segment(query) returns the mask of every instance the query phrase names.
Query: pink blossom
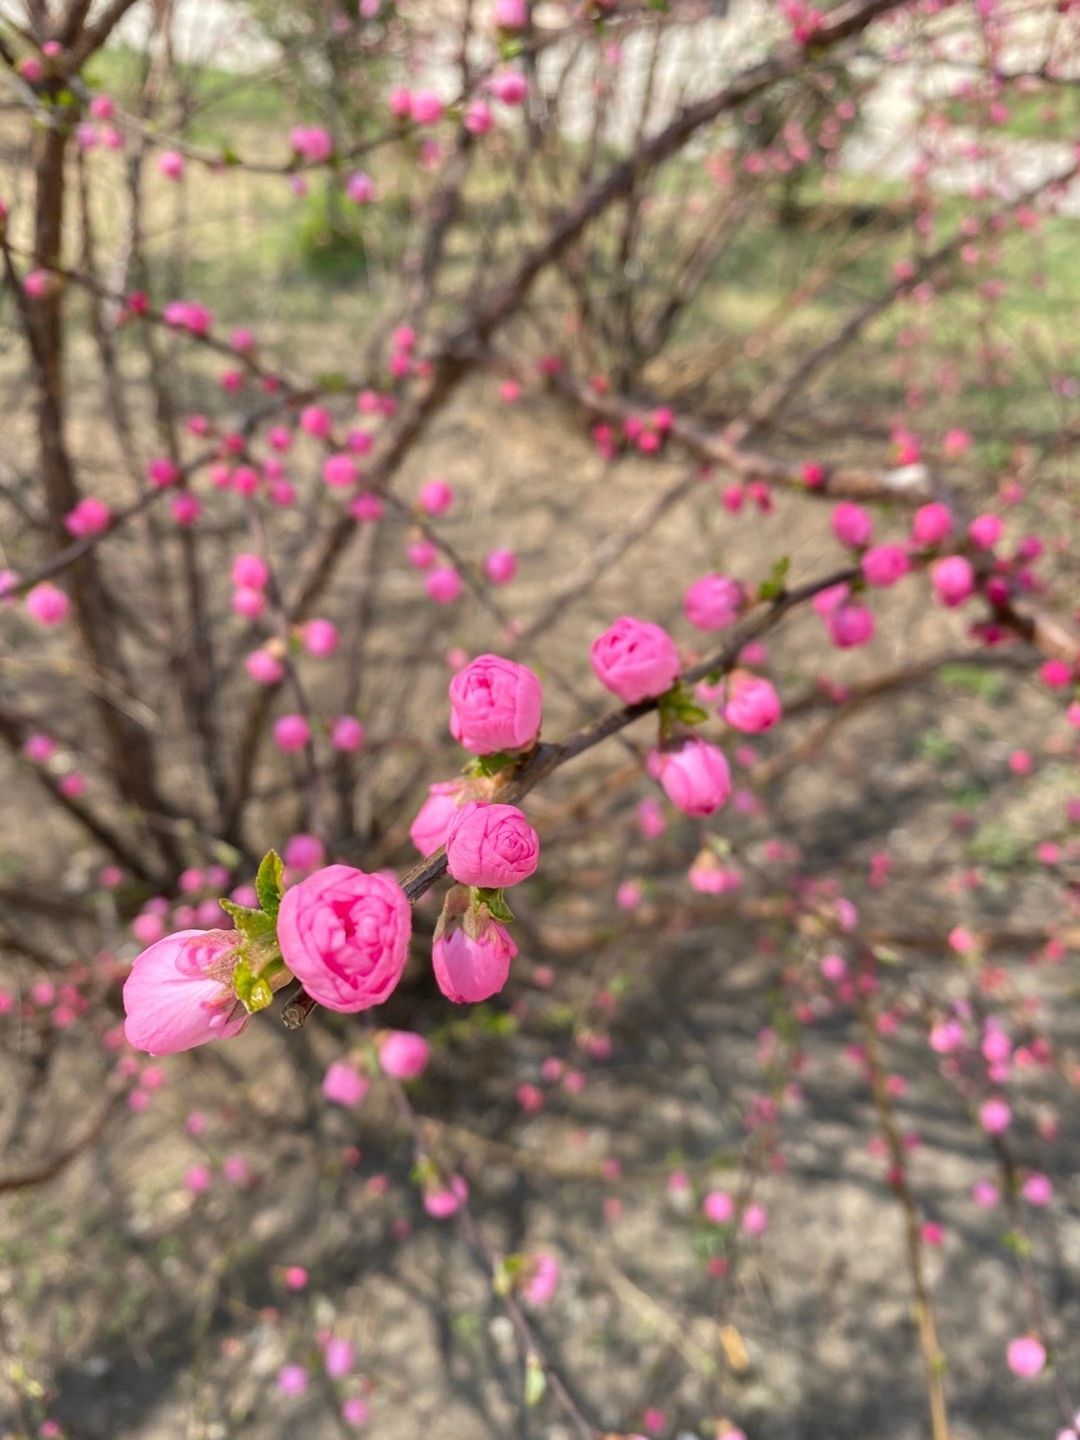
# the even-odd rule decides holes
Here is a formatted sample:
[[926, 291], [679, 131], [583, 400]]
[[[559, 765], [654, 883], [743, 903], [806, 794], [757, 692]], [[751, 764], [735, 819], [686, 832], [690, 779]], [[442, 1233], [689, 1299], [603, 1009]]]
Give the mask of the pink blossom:
[[873, 522], [869, 514], [861, 507], [853, 502], [843, 501], [836, 506], [832, 513], [832, 525], [834, 533], [841, 543], [851, 548], [860, 549], [868, 545], [872, 536]]
[[933, 547], [941, 544], [952, 533], [953, 521], [949, 508], [941, 502], [932, 502], [919, 508], [913, 517], [912, 528], [913, 539], [918, 546]]
[[471, 752], [482, 755], [526, 749], [535, 743], [540, 729], [543, 697], [541, 683], [533, 671], [527, 667], [492, 654], [485, 654], [478, 657], [454, 676], [448, 689], [451, 707], [450, 730], [454, 738]]
[[1052, 1203], [1054, 1192], [1053, 1184], [1049, 1177], [1040, 1173], [1032, 1173], [1025, 1178], [1021, 1187], [1024, 1199], [1033, 1207], [1044, 1208]]
[[258, 683], [270, 686], [276, 685], [284, 678], [285, 668], [282, 661], [265, 649], [260, 649], [251, 653], [245, 660], [245, 667], [250, 677]]
[[238, 590], [233, 590], [232, 605], [234, 614], [243, 616], [245, 620], [257, 620], [266, 608], [266, 597], [261, 590], [250, 590], [244, 585]]
[[211, 1170], [204, 1164], [198, 1163], [188, 1167], [185, 1171], [183, 1179], [184, 1187], [190, 1194], [195, 1195], [204, 1193], [211, 1187], [213, 1178]]
[[489, 82], [489, 89], [496, 99], [508, 106], [520, 106], [528, 95], [528, 81], [525, 75], [517, 70], [507, 70], [494, 75]]
[[36, 732], [29, 735], [23, 743], [23, 753], [27, 759], [39, 764], [47, 763], [57, 751], [57, 742], [44, 733]]
[[534, 873], [539, 863], [539, 838], [517, 806], [468, 801], [451, 817], [446, 843], [447, 861], [450, 874], [461, 884], [484, 888], [503, 888], [516, 885]]
[[310, 871], [321, 865], [325, 858], [325, 844], [316, 836], [304, 833], [299, 833], [291, 836], [284, 848], [284, 860], [289, 869], [296, 872]]
[[417, 1078], [426, 1069], [430, 1056], [430, 1048], [427, 1041], [420, 1035], [410, 1031], [392, 1030], [383, 1033], [377, 1039], [379, 1064], [385, 1074], [395, 1079], [406, 1080]]
[[463, 582], [457, 571], [450, 567], [441, 567], [430, 572], [425, 583], [426, 592], [434, 602], [440, 604], [450, 604], [459, 598], [463, 589]]
[[909, 557], [903, 546], [892, 544], [885, 544], [869, 548], [863, 556], [860, 563], [864, 577], [869, 585], [881, 588], [890, 587], [910, 571]]
[[475, 136], [483, 136], [490, 132], [494, 125], [494, 117], [490, 107], [482, 98], [475, 98], [469, 102], [464, 113], [463, 122], [465, 129]]
[[517, 954], [517, 947], [505, 927], [484, 915], [467, 912], [463, 919], [452, 919], [434, 940], [432, 950], [433, 969], [439, 989], [447, 999], [455, 1003], [478, 1003], [503, 990], [508, 978], [510, 963]]
[[46, 627], [54, 627], [63, 623], [70, 613], [70, 601], [66, 593], [50, 582], [46, 581], [34, 586], [27, 594], [24, 602], [27, 613], [40, 624]]
[[330, 741], [333, 748], [341, 753], [352, 753], [360, 749], [364, 742], [365, 734], [363, 725], [356, 717], [349, 715], [341, 715], [333, 721], [330, 733]]
[[742, 1228], [748, 1235], [759, 1236], [765, 1233], [768, 1223], [768, 1217], [767, 1212], [763, 1206], [756, 1204], [752, 1204], [747, 1206], [742, 1215]]
[[378, 494], [370, 492], [361, 492], [351, 499], [348, 506], [349, 515], [359, 523], [374, 523], [381, 519], [384, 512], [384, 506], [381, 498]]
[[412, 120], [419, 125], [433, 125], [438, 123], [442, 118], [445, 111], [444, 103], [437, 94], [429, 90], [422, 90], [412, 94], [410, 104], [409, 113]]
[[337, 626], [330, 620], [323, 618], [314, 618], [302, 626], [302, 644], [307, 653], [313, 656], [323, 658], [330, 656], [336, 651], [339, 641]]
[[673, 686], [679, 674], [679, 657], [673, 641], [660, 626], [623, 615], [592, 643], [590, 655], [593, 670], [602, 685], [626, 704], [632, 705], [663, 694]]
[[237, 935], [219, 930], [186, 930], [160, 939], [137, 956], [123, 987], [126, 1038], [131, 1045], [152, 1054], [177, 1053], [218, 1038], [228, 1038], [241, 1032], [249, 1017], [236, 998], [231, 981], [236, 958]]
[[743, 603], [742, 587], [734, 580], [719, 574], [709, 574], [695, 581], [685, 592], [683, 604], [684, 613], [688, 621], [697, 628], [706, 631], [715, 631], [727, 627], [736, 619]]
[[527, 0], [495, 0], [492, 13], [492, 17], [496, 26], [503, 29], [514, 30], [524, 28], [528, 23], [528, 9]]
[[497, 549], [492, 551], [484, 558], [484, 571], [491, 583], [500, 585], [505, 584], [512, 580], [517, 573], [518, 565], [517, 555], [513, 551], [504, 549]]
[[730, 677], [728, 684], [728, 697], [723, 710], [723, 717], [728, 724], [744, 733], [761, 733], [771, 728], [781, 719], [782, 710], [779, 698], [772, 684], [768, 680], [737, 669]]
[[342, 1379], [353, 1369], [355, 1362], [355, 1351], [351, 1343], [346, 1338], [330, 1336], [324, 1347], [324, 1363], [327, 1375], [334, 1379]]
[[527, 1271], [527, 1276], [522, 1292], [525, 1299], [532, 1305], [541, 1306], [549, 1304], [554, 1297], [560, 1280], [560, 1267], [556, 1258], [547, 1252], [538, 1252], [530, 1261]]
[[293, 713], [284, 715], [278, 718], [273, 727], [274, 741], [281, 750], [288, 752], [294, 752], [304, 749], [310, 741], [311, 737], [310, 725], [303, 715]]
[[983, 1103], [979, 1111], [979, 1119], [982, 1127], [989, 1135], [999, 1135], [1008, 1129], [1012, 1120], [1012, 1114], [1011, 1109], [1006, 1101], [1000, 1098], [991, 1098]]
[[374, 183], [370, 176], [363, 172], [356, 172], [347, 179], [345, 187], [346, 193], [350, 200], [359, 205], [369, 204], [375, 197], [375, 188]]
[[353, 1014], [384, 1002], [395, 988], [406, 963], [411, 931], [411, 909], [403, 890], [389, 874], [371, 874], [343, 865], [330, 865], [288, 889], [282, 898], [278, 921], [278, 938], [284, 962], [315, 999], [328, 1008]]
[[295, 1265], [286, 1267], [283, 1274], [284, 1283], [289, 1290], [300, 1291], [307, 1287], [309, 1276], [308, 1271], [302, 1266]]
[[973, 545], [983, 549], [992, 549], [1001, 539], [1004, 529], [1004, 524], [999, 516], [992, 514], [983, 514], [973, 518], [968, 527], [968, 535]]
[[362, 1427], [368, 1420], [370, 1413], [368, 1403], [361, 1397], [356, 1396], [346, 1399], [342, 1406], [342, 1418], [348, 1424], [357, 1428]]
[[112, 511], [107, 503], [94, 497], [84, 497], [64, 518], [64, 525], [70, 534], [79, 538], [101, 534], [112, 524]]
[[456, 780], [449, 782], [440, 782], [430, 786], [428, 795], [410, 826], [410, 839], [423, 858], [432, 855], [445, 844], [451, 821], [463, 798], [463, 782]]
[[231, 571], [232, 582], [235, 587], [262, 591], [269, 582], [269, 567], [261, 556], [251, 553], [240, 553], [234, 558]]
[[322, 470], [323, 481], [328, 487], [346, 489], [353, 487], [357, 483], [359, 472], [355, 461], [350, 454], [332, 454], [323, 461]]
[[304, 1366], [297, 1364], [290, 1364], [282, 1367], [277, 1376], [277, 1387], [282, 1394], [288, 1397], [296, 1397], [303, 1394], [307, 1390], [309, 1379], [308, 1372]]
[[655, 752], [651, 759], [658, 779], [671, 802], [688, 815], [701, 816], [710, 815], [725, 804], [731, 793], [731, 775], [725, 756], [718, 747], [701, 739], [690, 738], [677, 751]]
[[857, 648], [869, 642], [873, 637], [875, 630], [875, 624], [872, 612], [865, 607], [852, 603], [843, 603], [829, 615], [826, 622], [833, 644], [842, 649]]
[[453, 1175], [445, 1186], [425, 1192], [423, 1201], [425, 1210], [432, 1218], [441, 1219], [448, 1218], [459, 1211], [467, 1201], [469, 1192], [467, 1182], [460, 1175]]
[[175, 181], [181, 179], [184, 173], [185, 163], [182, 153], [173, 150], [166, 150], [161, 153], [157, 163], [159, 172], [164, 178]]
[[711, 1223], [720, 1225], [729, 1223], [735, 1216], [735, 1203], [731, 1195], [723, 1191], [711, 1191], [706, 1194], [702, 1203], [702, 1213]]
[[986, 1179], [981, 1179], [975, 1183], [972, 1189], [972, 1197], [978, 1208], [989, 1209], [996, 1205], [1000, 1197], [999, 1189], [993, 1182]]
[[322, 1093], [328, 1101], [346, 1108], [356, 1107], [363, 1101], [370, 1087], [370, 1081], [353, 1066], [343, 1061], [334, 1061], [328, 1068], [322, 1081]]
[[976, 583], [975, 572], [969, 560], [965, 556], [954, 555], [940, 559], [933, 564], [930, 571], [933, 587], [938, 597], [944, 605], [951, 608], [961, 605], [973, 594]]
[[1008, 1344], [1006, 1355], [1008, 1367], [1013, 1374], [1020, 1378], [1033, 1378], [1041, 1373], [1045, 1366], [1047, 1357], [1045, 1346], [1035, 1337], [1030, 1335], [1012, 1339]]
[[432, 517], [437, 517], [447, 512], [453, 504], [455, 496], [452, 487], [444, 480], [436, 479], [426, 482], [421, 488], [418, 501], [420, 509]]
[[334, 147], [332, 138], [326, 130], [320, 127], [295, 126], [290, 133], [290, 140], [293, 151], [310, 163], [315, 164], [325, 163], [333, 153]]

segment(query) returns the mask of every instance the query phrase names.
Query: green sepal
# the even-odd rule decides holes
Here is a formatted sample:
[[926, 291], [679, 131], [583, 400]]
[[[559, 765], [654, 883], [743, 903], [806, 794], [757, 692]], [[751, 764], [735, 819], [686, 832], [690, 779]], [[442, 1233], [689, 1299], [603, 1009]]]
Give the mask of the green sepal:
[[790, 567], [790, 557], [782, 556], [774, 564], [767, 578], [761, 585], [758, 592], [760, 600], [774, 600], [780, 598], [785, 592], [787, 579]]
[[697, 703], [688, 687], [681, 681], [677, 681], [671, 689], [659, 697], [658, 706], [663, 730], [667, 731], [677, 724], [694, 725], [704, 723], [709, 717], [708, 712]]
[[271, 976], [285, 969], [283, 962], [276, 957], [258, 973], [255, 972], [247, 958], [242, 956], [236, 963], [233, 973], [233, 986], [236, 996], [249, 1014], [254, 1014], [270, 1005], [274, 992], [271, 983]]
[[505, 899], [504, 891], [500, 889], [470, 887], [470, 891], [474, 905], [485, 907], [488, 913], [492, 919], [504, 923], [513, 923], [514, 916]]
[[511, 751], [500, 751], [489, 755], [473, 757], [465, 767], [466, 773], [471, 776], [491, 777], [497, 775], [516, 760], [517, 756]]
[[262, 911], [271, 921], [276, 921], [283, 889], [284, 864], [282, 858], [275, 850], [271, 849], [263, 858], [258, 868], [255, 880], [255, 888]]
[[493, 1288], [497, 1296], [505, 1297], [513, 1291], [525, 1267], [525, 1257], [520, 1254], [512, 1254], [496, 1261], [493, 1268]]

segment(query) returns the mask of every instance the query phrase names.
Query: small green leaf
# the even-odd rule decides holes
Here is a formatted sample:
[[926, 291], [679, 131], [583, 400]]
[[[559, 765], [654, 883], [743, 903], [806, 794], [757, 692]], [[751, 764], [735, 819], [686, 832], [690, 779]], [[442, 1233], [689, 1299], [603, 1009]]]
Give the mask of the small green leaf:
[[256, 975], [246, 959], [242, 958], [236, 964], [233, 974], [233, 985], [236, 995], [249, 1014], [254, 1014], [270, 1005], [273, 997], [273, 991], [269, 982], [264, 976]]
[[261, 910], [238, 905], [231, 901], [223, 899], [217, 903], [233, 918], [236, 928], [246, 940], [258, 943], [275, 936], [275, 922]]
[[546, 1376], [541, 1362], [535, 1353], [530, 1353], [527, 1359], [526, 1365], [524, 1395], [526, 1406], [531, 1408], [537, 1405], [542, 1398], [547, 1388]]
[[255, 888], [262, 910], [269, 919], [276, 920], [283, 891], [283, 880], [284, 864], [279, 854], [272, 849], [264, 857], [259, 866], [255, 881]]
[[761, 585], [759, 591], [759, 598], [763, 600], [774, 600], [783, 595], [786, 587], [786, 582], [790, 567], [790, 557], [784, 556], [778, 559], [773, 566], [768, 577]]
[[493, 1270], [493, 1289], [498, 1296], [504, 1297], [510, 1294], [523, 1271], [525, 1263], [524, 1255], [512, 1254], [496, 1261]]

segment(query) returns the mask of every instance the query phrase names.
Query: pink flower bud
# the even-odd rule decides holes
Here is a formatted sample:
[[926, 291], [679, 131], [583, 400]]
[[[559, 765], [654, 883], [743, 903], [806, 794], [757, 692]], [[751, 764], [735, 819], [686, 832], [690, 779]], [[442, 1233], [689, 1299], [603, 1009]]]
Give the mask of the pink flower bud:
[[324, 658], [330, 656], [336, 651], [339, 641], [338, 629], [333, 622], [323, 618], [316, 618], [307, 622], [302, 628], [302, 644], [307, 653], [313, 656]]
[[829, 614], [826, 621], [833, 644], [841, 649], [856, 648], [868, 643], [873, 637], [875, 630], [875, 624], [872, 612], [865, 607], [852, 603], [842, 603]]
[[717, 746], [703, 740], [691, 737], [675, 752], [655, 752], [651, 760], [658, 779], [671, 802], [688, 815], [701, 816], [710, 815], [725, 804], [731, 792], [731, 776], [725, 756]]
[[913, 539], [918, 546], [931, 547], [939, 545], [949, 537], [953, 527], [952, 515], [947, 506], [940, 502], [933, 502], [919, 508], [913, 517], [912, 530]]
[[935, 592], [943, 604], [951, 608], [961, 605], [974, 593], [976, 581], [972, 564], [963, 556], [953, 555], [936, 561], [931, 568], [931, 579]]
[[185, 166], [184, 156], [179, 152], [172, 150], [166, 150], [159, 156], [157, 164], [159, 172], [164, 178], [175, 181], [183, 177]]
[[867, 549], [861, 560], [861, 569], [868, 584], [875, 587], [886, 588], [893, 585], [910, 571], [910, 563], [907, 552], [901, 545], [885, 544]]
[[333, 722], [330, 733], [330, 741], [333, 748], [342, 753], [351, 753], [360, 749], [363, 744], [365, 736], [364, 728], [361, 722], [353, 716], [344, 715], [336, 718]]
[[450, 726], [452, 737], [473, 753], [483, 755], [529, 748], [536, 742], [541, 723], [543, 694], [540, 680], [530, 668], [497, 656], [484, 653], [454, 676], [448, 689], [451, 707]]
[[251, 653], [245, 660], [245, 668], [252, 679], [258, 683], [270, 686], [278, 684], [284, 678], [285, 668], [281, 660], [266, 650], [260, 649]]
[[780, 700], [772, 684], [767, 680], [744, 671], [735, 671], [728, 680], [728, 697], [723, 712], [724, 720], [734, 728], [746, 733], [760, 733], [769, 729], [780, 720], [782, 712]]
[[346, 192], [350, 200], [359, 205], [367, 204], [375, 199], [375, 186], [370, 176], [363, 172], [356, 172], [348, 178], [345, 186]]
[[1047, 1356], [1045, 1348], [1035, 1336], [1025, 1336], [1012, 1339], [1008, 1345], [1006, 1355], [1008, 1367], [1012, 1373], [1020, 1378], [1029, 1379], [1039, 1375], [1045, 1367]]
[[363, 1101], [370, 1087], [370, 1081], [353, 1066], [342, 1061], [335, 1061], [327, 1069], [322, 1084], [322, 1094], [328, 1101], [346, 1108], [356, 1107]]
[[510, 30], [517, 30], [525, 27], [528, 22], [528, 11], [527, 0], [495, 0], [492, 13], [493, 21], [497, 27]]
[[463, 885], [495, 889], [513, 886], [528, 878], [536, 871], [539, 859], [539, 838], [520, 810], [513, 805], [487, 804], [469, 801], [451, 817], [446, 843], [448, 868], [451, 875]]
[[979, 548], [986, 549], [992, 549], [1001, 539], [1004, 529], [1004, 523], [999, 516], [992, 514], [984, 514], [973, 518], [968, 527], [968, 535], [972, 543]]
[[430, 1048], [427, 1041], [420, 1035], [410, 1031], [390, 1030], [378, 1038], [378, 1055], [380, 1067], [391, 1078], [402, 1080], [417, 1078], [426, 1069], [430, 1056]]
[[432, 855], [446, 843], [451, 821], [463, 798], [463, 781], [455, 781], [431, 784], [427, 798], [423, 803], [410, 827], [410, 839], [423, 858]]
[[463, 118], [464, 127], [473, 135], [482, 136], [490, 132], [494, 124], [494, 117], [490, 107], [484, 100], [478, 98], [471, 101], [465, 111]]
[[409, 115], [414, 122], [419, 125], [435, 125], [442, 119], [445, 109], [444, 103], [435, 92], [428, 90], [422, 90], [412, 94], [410, 98]]
[[467, 911], [464, 917], [455, 916], [437, 931], [432, 950], [433, 969], [438, 986], [445, 997], [454, 1003], [478, 1003], [503, 990], [508, 978], [510, 963], [517, 953], [517, 947], [504, 927], [483, 913]]
[[837, 538], [842, 544], [859, 550], [869, 544], [872, 535], [873, 523], [869, 514], [860, 506], [852, 502], [845, 501], [836, 506], [832, 514], [832, 527]]
[[327, 486], [333, 488], [351, 488], [357, 483], [358, 471], [355, 460], [348, 454], [341, 453], [328, 456], [322, 464], [322, 478]]
[[715, 631], [727, 627], [736, 619], [743, 603], [743, 592], [738, 582], [720, 574], [709, 574], [694, 582], [686, 591], [683, 604], [684, 613], [688, 621], [697, 628], [706, 631]]
[[94, 497], [85, 497], [64, 518], [65, 527], [72, 536], [79, 537], [98, 535], [108, 529], [112, 521], [112, 511], [107, 503]]
[[550, 1303], [556, 1293], [560, 1278], [560, 1266], [555, 1257], [542, 1251], [533, 1257], [528, 1267], [527, 1276], [522, 1292], [525, 1299], [531, 1304], [537, 1306], [544, 1306]]
[[425, 483], [421, 488], [418, 501], [420, 509], [429, 515], [435, 517], [446, 513], [451, 507], [455, 498], [453, 488], [444, 480], [432, 480]]
[[293, 752], [305, 749], [311, 738], [311, 729], [306, 719], [301, 714], [287, 714], [282, 716], [274, 723], [273, 730], [274, 741], [281, 750], [288, 752]]
[[28, 614], [41, 625], [51, 628], [60, 625], [67, 617], [70, 611], [70, 601], [65, 592], [50, 582], [43, 582], [30, 589], [25, 598], [25, 607]]
[[428, 595], [437, 604], [451, 604], [459, 598], [463, 590], [463, 582], [457, 571], [450, 567], [441, 567], [430, 571], [424, 584]]
[[590, 655], [593, 670], [602, 685], [626, 703], [632, 705], [663, 694], [673, 686], [679, 674], [679, 657], [673, 641], [660, 626], [623, 615], [592, 643]]
[[427, 540], [421, 540], [411, 543], [407, 548], [406, 554], [409, 564], [414, 568], [420, 570], [430, 569], [436, 562], [438, 558], [438, 551], [436, 546]]
[[265, 560], [257, 554], [241, 553], [234, 558], [231, 573], [232, 584], [236, 587], [263, 591], [269, 580], [269, 570]]
[[160, 939], [137, 956], [122, 990], [126, 1017], [125, 1035], [130, 1045], [155, 1055], [184, 1051], [214, 1039], [236, 1036], [245, 1026], [249, 1017], [234, 995], [231, 978], [236, 959], [237, 935], [223, 931], [186, 930]]
[[494, 584], [506, 584], [516, 576], [518, 567], [518, 560], [515, 552], [503, 549], [492, 550], [484, 559], [484, 571], [490, 581]]
[[735, 1214], [735, 1204], [731, 1195], [723, 1191], [710, 1191], [704, 1198], [702, 1205], [702, 1211], [704, 1215], [711, 1223], [719, 1225], [730, 1223]]
[[325, 858], [325, 844], [316, 836], [304, 833], [299, 833], [290, 837], [284, 848], [284, 861], [292, 872], [308, 872], [321, 865]]
[[330, 865], [285, 891], [277, 925], [282, 958], [316, 1001], [330, 1009], [352, 1013], [383, 1003], [398, 983], [407, 958], [411, 927], [411, 907], [402, 889], [390, 875], [366, 873], [343, 865]]

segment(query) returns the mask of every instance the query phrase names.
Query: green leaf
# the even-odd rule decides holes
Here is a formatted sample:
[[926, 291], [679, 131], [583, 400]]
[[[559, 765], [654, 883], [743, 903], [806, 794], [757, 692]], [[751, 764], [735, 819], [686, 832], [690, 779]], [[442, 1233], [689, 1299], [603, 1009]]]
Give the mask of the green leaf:
[[269, 919], [276, 920], [283, 891], [283, 880], [284, 864], [279, 854], [274, 850], [270, 850], [264, 857], [259, 866], [255, 880], [255, 888], [262, 910]]
[[509, 1295], [513, 1289], [524, 1268], [526, 1258], [519, 1254], [512, 1254], [496, 1261], [493, 1270], [493, 1286], [495, 1293], [501, 1297]]
[[524, 1398], [527, 1407], [535, 1407], [542, 1398], [547, 1388], [546, 1376], [541, 1362], [535, 1353], [530, 1353], [527, 1359], [525, 1377]]
[[468, 763], [466, 770], [468, 774], [489, 777], [497, 775], [516, 760], [517, 756], [511, 752], [505, 751], [500, 751], [489, 755], [475, 757]]
[[236, 928], [246, 940], [258, 943], [275, 936], [276, 931], [274, 921], [261, 910], [242, 906], [228, 900], [223, 899], [218, 902], [223, 910], [232, 917]]
[[273, 997], [273, 991], [268, 979], [264, 976], [255, 974], [247, 960], [242, 957], [236, 964], [233, 974], [233, 985], [236, 995], [249, 1014], [253, 1014], [269, 1006]]
[[763, 600], [774, 600], [783, 595], [786, 587], [786, 582], [790, 567], [790, 557], [784, 556], [775, 562], [768, 577], [761, 585], [759, 591], [759, 598]]

